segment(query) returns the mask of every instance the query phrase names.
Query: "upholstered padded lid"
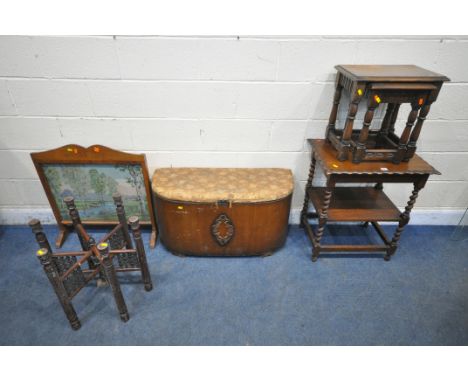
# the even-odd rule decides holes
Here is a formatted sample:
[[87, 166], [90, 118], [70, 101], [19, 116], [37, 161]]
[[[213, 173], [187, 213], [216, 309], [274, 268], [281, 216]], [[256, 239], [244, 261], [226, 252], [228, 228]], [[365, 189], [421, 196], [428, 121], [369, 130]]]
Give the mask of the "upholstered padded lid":
[[158, 196], [168, 199], [195, 202], [216, 202], [220, 200], [228, 200], [232, 202], [255, 202], [276, 200], [287, 196], [293, 191], [293, 178], [292, 173], [289, 169], [273, 168], [161, 168], [154, 172], [152, 180], [152, 189]]

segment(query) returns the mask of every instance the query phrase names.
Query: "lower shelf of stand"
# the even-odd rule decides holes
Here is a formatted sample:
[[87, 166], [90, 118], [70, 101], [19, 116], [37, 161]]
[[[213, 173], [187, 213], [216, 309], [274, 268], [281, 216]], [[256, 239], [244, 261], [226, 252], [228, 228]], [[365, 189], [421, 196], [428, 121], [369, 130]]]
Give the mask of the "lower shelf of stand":
[[[337, 187], [332, 189], [332, 195], [329, 208], [327, 213], [329, 221], [399, 221], [400, 217], [400, 211], [386, 195], [382, 190], [377, 190], [372, 187]], [[324, 196], [326, 188], [321, 187], [313, 187], [308, 190], [309, 198], [319, 215], [323, 207]]]

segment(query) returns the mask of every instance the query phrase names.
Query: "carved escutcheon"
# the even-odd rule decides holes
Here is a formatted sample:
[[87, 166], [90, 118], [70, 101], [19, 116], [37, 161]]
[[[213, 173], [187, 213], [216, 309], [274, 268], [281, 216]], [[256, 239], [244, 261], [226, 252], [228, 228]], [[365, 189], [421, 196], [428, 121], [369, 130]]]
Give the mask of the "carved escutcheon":
[[234, 235], [234, 226], [232, 221], [226, 214], [222, 213], [215, 219], [211, 226], [211, 232], [213, 236], [217, 243], [221, 246], [225, 246], [231, 240]]

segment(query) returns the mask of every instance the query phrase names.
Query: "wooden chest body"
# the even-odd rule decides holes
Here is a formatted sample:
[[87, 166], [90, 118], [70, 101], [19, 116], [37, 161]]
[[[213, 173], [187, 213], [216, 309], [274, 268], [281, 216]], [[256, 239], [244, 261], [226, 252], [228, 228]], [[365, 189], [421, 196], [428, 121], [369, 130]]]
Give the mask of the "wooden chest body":
[[202, 256], [241, 256], [268, 255], [283, 245], [286, 239], [293, 186], [292, 172], [288, 169], [180, 168], [161, 168], [154, 172], [152, 185], [156, 210], [156, 218], [162, 243], [174, 254]]
[[268, 255], [285, 244], [287, 234], [291, 195], [281, 199], [268, 202], [246, 203], [205, 203], [185, 202], [169, 200], [155, 195], [156, 215], [161, 240], [168, 249], [175, 254], [203, 256], [239, 256]]

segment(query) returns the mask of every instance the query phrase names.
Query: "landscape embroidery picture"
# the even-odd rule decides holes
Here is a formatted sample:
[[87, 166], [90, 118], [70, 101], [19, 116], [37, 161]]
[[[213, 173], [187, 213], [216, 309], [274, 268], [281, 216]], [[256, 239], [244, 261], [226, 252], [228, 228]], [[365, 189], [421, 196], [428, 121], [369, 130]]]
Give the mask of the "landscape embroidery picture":
[[113, 195], [117, 193], [121, 196], [127, 216], [138, 216], [142, 226], [151, 226], [150, 247], [154, 249], [157, 239], [157, 231], [152, 202], [146, 158], [144, 154], [133, 154], [116, 150], [100, 145], [93, 145], [86, 148], [75, 144], [71, 144], [50, 150], [31, 153], [31, 157], [59, 228], [59, 232], [56, 241], [56, 246], [60, 249], [73, 225], [63, 199], [67, 197], [74, 197], [76, 206], [80, 211], [82, 223], [99, 226], [116, 224], [119, 220], [115, 210]]
[[59, 209], [62, 219], [67, 220], [68, 214], [66, 206], [62, 199], [68, 196], [73, 196], [77, 207], [83, 220], [90, 221], [102, 221], [117, 220], [112, 194], [118, 193], [122, 196], [128, 217], [134, 215], [139, 216], [142, 222], [150, 222], [150, 214], [148, 206], [143, 173], [140, 164], [44, 164], [43, 169], [54, 198]]

